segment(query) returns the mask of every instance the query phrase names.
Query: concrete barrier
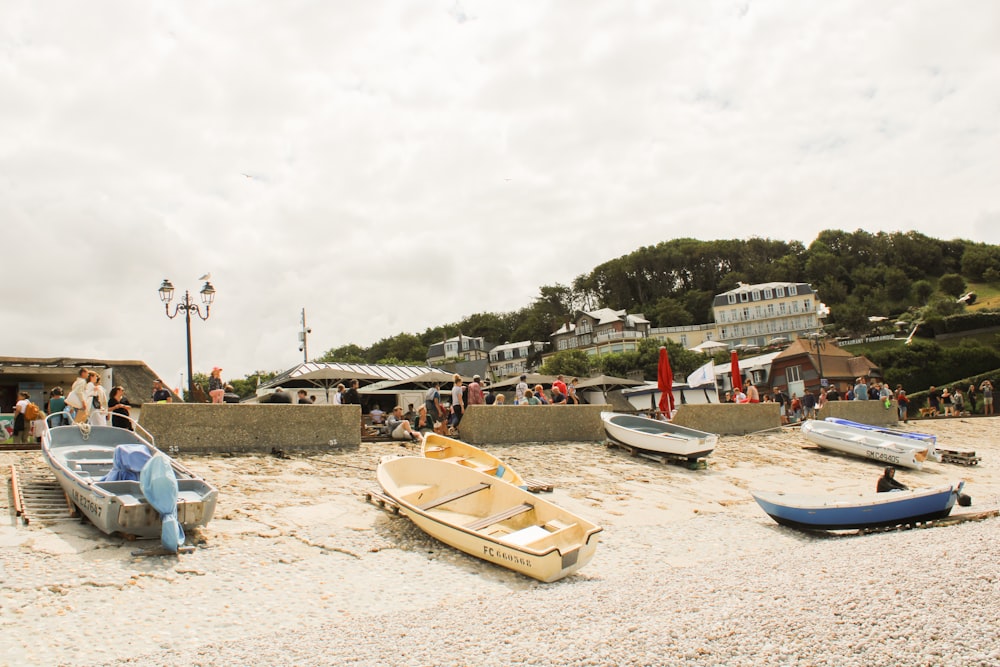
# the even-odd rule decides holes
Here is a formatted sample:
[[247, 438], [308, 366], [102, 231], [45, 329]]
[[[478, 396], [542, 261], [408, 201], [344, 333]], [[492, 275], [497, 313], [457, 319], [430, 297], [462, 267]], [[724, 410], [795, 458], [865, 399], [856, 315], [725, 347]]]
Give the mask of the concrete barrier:
[[361, 418], [360, 405], [222, 404], [147, 403], [142, 406], [139, 423], [155, 437], [157, 446], [166, 451], [174, 446], [181, 453], [269, 453], [273, 447], [287, 452], [294, 451], [317, 452], [340, 448], [359, 448], [361, 441]]
[[776, 403], [735, 404], [729, 403], [719, 404], [686, 404], [679, 407], [671, 423], [682, 426], [721, 435], [740, 435], [777, 428], [781, 427], [780, 406]]
[[835, 417], [868, 424], [882, 426], [891, 426], [898, 423], [898, 406], [896, 401], [891, 401], [891, 406], [887, 409], [883, 401], [875, 400], [866, 400], [864, 401], [831, 401], [820, 411], [818, 417], [822, 419], [829, 417]]
[[610, 405], [553, 405], [525, 406], [505, 405], [501, 406], [473, 405], [467, 408], [460, 425], [461, 439], [476, 445], [505, 444], [528, 442], [600, 442], [606, 438], [600, 415], [602, 411], [610, 410]]

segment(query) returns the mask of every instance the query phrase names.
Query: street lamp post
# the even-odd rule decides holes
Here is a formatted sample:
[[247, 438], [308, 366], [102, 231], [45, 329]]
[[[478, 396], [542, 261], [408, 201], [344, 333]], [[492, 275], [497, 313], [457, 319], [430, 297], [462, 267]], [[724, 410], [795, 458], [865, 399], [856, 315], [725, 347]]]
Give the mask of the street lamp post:
[[814, 333], [809, 336], [812, 339], [814, 348], [816, 352], [818, 362], [819, 370], [820, 387], [822, 387], [823, 375], [822, 352], [825, 348], [826, 344], [824, 337], [821, 333]]
[[210, 315], [210, 309], [215, 297], [215, 290], [210, 282], [206, 281], [200, 292], [201, 301], [205, 308], [203, 316], [199, 304], [194, 302], [188, 290], [186, 290], [183, 299], [174, 306], [173, 312], [171, 312], [170, 303], [173, 297], [175, 289], [168, 279], [164, 279], [158, 290], [160, 299], [164, 303], [166, 315], [171, 319], [175, 318], [182, 310], [185, 314], [187, 355], [188, 397], [190, 401], [193, 397], [193, 378], [191, 332], [191, 312], [197, 314], [200, 319], [207, 320]]

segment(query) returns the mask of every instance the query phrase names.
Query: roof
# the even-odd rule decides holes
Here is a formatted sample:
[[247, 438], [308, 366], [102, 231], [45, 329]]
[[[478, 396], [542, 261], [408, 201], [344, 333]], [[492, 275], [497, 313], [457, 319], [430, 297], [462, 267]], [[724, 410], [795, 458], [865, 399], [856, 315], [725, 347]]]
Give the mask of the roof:
[[[815, 291], [809, 283], [795, 282], [770, 282], [749, 285], [744, 283], [739, 283], [737, 287], [731, 290], [717, 294], [713, 298], [713, 307], [726, 306], [730, 306], [728, 299], [728, 295], [744, 293], [748, 294], [756, 291], [760, 292], [760, 301], [789, 298], [787, 291], [780, 297], [775, 294], [776, 288], [786, 288], [790, 286], [795, 286], [796, 290], [796, 296], [806, 296], [815, 294]], [[764, 296], [764, 290], [772, 290], [772, 295], [769, 299]]]
[[818, 369], [820, 365], [818, 356], [822, 357], [823, 376], [832, 379], [849, 379], [868, 374], [870, 370], [878, 367], [875, 363], [862, 356], [855, 356], [839, 347], [832, 341], [825, 341], [820, 350], [810, 341], [798, 338], [776, 356], [781, 359], [805, 355], [808, 356], [813, 367]]
[[359, 374], [371, 376], [375, 379], [401, 382], [405, 382], [432, 372], [447, 372], [428, 366], [379, 365], [375, 364], [333, 363], [307, 362], [298, 365], [278, 375], [260, 387], [261, 389], [289, 385], [300, 379], [312, 374], [316, 374], [322, 371], [325, 379], [335, 380], [338, 372], [343, 373], [343, 379], [355, 378]]
[[522, 341], [511, 343], [505, 343], [494, 347], [489, 351], [493, 352], [497, 352], [509, 349], [517, 349], [534, 345], [545, 344], [543, 343], [539, 343], [529, 340]]

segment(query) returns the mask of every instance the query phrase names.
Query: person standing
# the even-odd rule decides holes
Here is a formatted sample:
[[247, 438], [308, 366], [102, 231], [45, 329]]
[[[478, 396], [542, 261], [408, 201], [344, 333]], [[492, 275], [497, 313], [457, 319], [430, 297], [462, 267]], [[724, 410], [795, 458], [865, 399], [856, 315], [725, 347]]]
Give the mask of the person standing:
[[71, 410], [71, 416], [73, 423], [80, 423], [86, 421], [88, 412], [85, 394], [89, 372], [87, 368], [81, 368], [78, 374], [78, 378], [74, 381], [69, 394], [66, 398], [66, 402]]
[[114, 386], [108, 400], [108, 405], [111, 415], [111, 425], [115, 427], [129, 430], [133, 430], [132, 423], [128, 417], [130, 416], [131, 404], [125, 396], [123, 386]]
[[984, 405], [984, 416], [990, 416], [994, 414], [993, 405], [993, 388], [991, 382], [988, 380], [984, 380], [980, 386], [980, 390], [982, 393]]
[[28, 441], [28, 426], [26, 423], [26, 413], [30, 399], [30, 395], [26, 392], [18, 392], [18, 400], [15, 404], [13, 410], [15, 416], [13, 425], [14, 441], [18, 444], [26, 444]]
[[344, 405], [361, 405], [361, 399], [358, 391], [359, 383], [360, 382], [356, 379], [350, 381], [350, 388], [344, 392], [342, 400]]
[[59, 415], [58, 417], [52, 418], [49, 422], [51, 426], [61, 426], [70, 424], [67, 412], [67, 407], [65, 398], [63, 396], [63, 391], [61, 387], [56, 387], [52, 389], [46, 410], [49, 415]]
[[89, 422], [92, 426], [107, 426], [108, 404], [109, 398], [104, 388], [101, 384], [101, 377], [95, 373], [91, 373], [93, 377], [92, 402], [93, 407], [90, 413]]
[[567, 404], [571, 404], [576, 405], [580, 403], [580, 400], [578, 394], [578, 385], [579, 381], [578, 378], [573, 378], [567, 388]]
[[519, 383], [515, 386], [515, 405], [519, 405], [523, 403], [526, 395], [525, 393], [529, 388], [526, 379], [526, 374], [521, 374]]
[[928, 406], [933, 412], [932, 416], [938, 416], [940, 413], [940, 406], [941, 394], [933, 384], [928, 391]]
[[334, 392], [333, 403], [335, 405], [343, 405], [343, 398], [345, 391], [345, 386], [341, 383], [337, 385], [335, 393]]
[[854, 396], [854, 400], [868, 400], [868, 387], [863, 378], [859, 377], [853, 390]]
[[445, 414], [440, 399], [440, 383], [433, 383], [428, 389], [425, 395], [425, 407], [430, 418], [434, 420], [444, 420]]
[[213, 367], [209, 377], [209, 393], [213, 404], [222, 404], [225, 392], [224, 384], [221, 378], [221, 373], [223, 369], [219, 367]]
[[482, 388], [481, 382], [481, 378], [478, 374], [473, 376], [473, 381], [468, 386], [468, 405], [481, 405], [485, 404], [485, 399]]
[[464, 414], [465, 399], [463, 383], [460, 375], [456, 374], [453, 377], [453, 386], [451, 391], [452, 427], [457, 433], [459, 425]]
[[898, 415], [899, 419], [905, 423], [908, 423], [908, 408], [909, 400], [904, 389], [903, 389], [901, 385], [897, 385], [896, 392], [896, 396]]
[[155, 379], [153, 385], [152, 401], [155, 403], [172, 403], [172, 398], [169, 391], [163, 386], [162, 380], [158, 379]]
[[977, 408], [977, 390], [975, 384], [971, 383], [966, 393], [966, 400], [970, 414], [975, 415]]

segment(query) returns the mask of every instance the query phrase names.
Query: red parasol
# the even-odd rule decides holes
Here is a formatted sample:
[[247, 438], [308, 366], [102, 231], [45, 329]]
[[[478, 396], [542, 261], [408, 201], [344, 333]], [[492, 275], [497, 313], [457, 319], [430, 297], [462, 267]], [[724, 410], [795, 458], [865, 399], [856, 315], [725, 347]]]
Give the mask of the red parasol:
[[657, 384], [658, 388], [661, 392], [661, 397], [659, 403], [659, 410], [669, 418], [673, 412], [675, 403], [672, 391], [673, 376], [667, 351], [665, 347], [661, 346], [659, 351], [658, 374], [658, 380]]
[[731, 361], [732, 387], [734, 391], [738, 390], [742, 391], [742, 379], [739, 364], [738, 355], [736, 350], [731, 350]]

